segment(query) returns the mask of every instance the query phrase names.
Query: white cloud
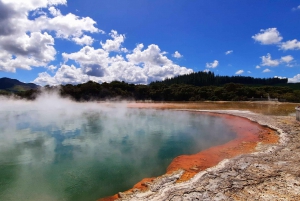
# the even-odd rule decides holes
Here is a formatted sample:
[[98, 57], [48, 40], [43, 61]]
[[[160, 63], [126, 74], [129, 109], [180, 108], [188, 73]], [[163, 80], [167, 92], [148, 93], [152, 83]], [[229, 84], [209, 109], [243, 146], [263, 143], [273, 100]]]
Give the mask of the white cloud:
[[[54, 77], [46, 72], [40, 74], [34, 81], [39, 84], [53, 84], [80, 83], [92, 80], [99, 82], [118, 80], [133, 83], [140, 83], [145, 84], [157, 80], [161, 80], [178, 75], [187, 74], [193, 72], [193, 70], [175, 64], [166, 56], [166, 52], [160, 50], [159, 45], [151, 44], [145, 50], [143, 45], [139, 44], [133, 51], [128, 51], [123, 45], [125, 39], [125, 35], [119, 34], [114, 29], [109, 33], [110, 39], [100, 43], [102, 47], [98, 49], [89, 46], [93, 44], [94, 40], [88, 33], [105, 33], [96, 27], [96, 21], [89, 17], [84, 17], [78, 16], [72, 13], [64, 14], [57, 7], [57, 5], [66, 5], [67, 0], [28, 0], [24, 1], [18, 0], [13, 1], [9, 0], [1, 0], [0, 5], [0, 71], [6, 71], [15, 72], [17, 68], [29, 70], [33, 67], [43, 66], [49, 71], [54, 73]], [[50, 65], [55, 59], [57, 52], [54, 45], [57, 38], [65, 39], [80, 45], [85, 45], [80, 51], [62, 54], [65, 63], [58, 66]], [[119, 53], [125, 54], [125, 56], [119, 55], [109, 56], [112, 51]], [[73, 65], [67, 64], [68, 60], [74, 60], [77, 64]], [[177, 56], [182, 55], [178, 52]]]
[[209, 69], [205, 69], [205, 70], [202, 71], [205, 72], [207, 73], [211, 71]]
[[288, 63], [286, 66], [291, 68], [297, 65], [298, 64], [294, 64]]
[[262, 68], [258, 65], [254, 68], [258, 69]]
[[107, 67], [109, 62], [108, 57], [109, 53], [102, 49], [93, 49], [95, 48], [89, 46], [85, 46], [78, 52], [73, 53], [69, 54], [65, 53], [61, 54], [66, 61], [70, 59], [75, 61], [80, 64], [81, 67], [83, 72], [88, 75], [94, 75], [92, 76], [102, 77], [106, 74], [105, 70]]
[[295, 75], [294, 77], [290, 78], [288, 78], [288, 83], [296, 83], [300, 82], [300, 74]]
[[[92, 39], [83, 34], [86, 32], [94, 33], [102, 31], [95, 27], [96, 22], [92, 19], [88, 17], [80, 17], [70, 13], [66, 15], [62, 15], [60, 11], [54, 6], [61, 5], [66, 5], [67, 1], [65, 0], [28, 0], [24, 1], [18, 0], [13, 1], [9, 0], [2, 0], [0, 3], [0, 47], [1, 51], [0, 66], [0, 70], [3, 71], [15, 72], [18, 68], [30, 70], [34, 67], [47, 66], [51, 61], [55, 60], [56, 52], [54, 47], [55, 39], [51, 34], [54, 33], [57, 37], [61, 37], [75, 42], [82, 45], [86, 44], [88, 45], [92, 44]], [[49, 18], [46, 13], [47, 9], [51, 15]]]
[[219, 61], [215, 60], [211, 63], [206, 63], [206, 68], [215, 68], [219, 65]]
[[286, 77], [278, 76], [274, 76], [274, 78], [285, 79], [286, 79]]
[[91, 37], [86, 35], [83, 35], [81, 38], [77, 37], [76, 37], [72, 39], [76, 44], [81, 45], [92, 45], [94, 41], [95, 40]]
[[51, 65], [47, 67], [48, 70], [52, 72], [54, 72], [57, 68], [57, 66]]
[[254, 39], [254, 40], [259, 42], [264, 45], [275, 44], [277, 44], [283, 39], [280, 34], [277, 30], [277, 28], [270, 28], [265, 30], [263, 29], [260, 30], [260, 33], [258, 33], [251, 37]]
[[239, 75], [241, 74], [244, 73], [244, 70], [239, 70], [234, 74]]
[[247, 73], [251, 74], [251, 71], [247, 71]]
[[56, 9], [56, 8], [52, 6], [48, 9], [50, 13], [50, 14], [54, 16], [61, 16], [62, 15], [60, 11], [61, 10]]
[[15, 1], [7, 0], [2, 0], [3, 3], [7, 5], [9, 5], [13, 7], [17, 10], [24, 12], [25, 11], [29, 11], [35, 10], [39, 8], [45, 8], [49, 6], [56, 5], [66, 5], [67, 1], [68, 0], [25, 0], [27, 1], [19, 0], [13, 0]]
[[41, 85], [54, 85], [71, 83], [72, 84], [77, 84], [89, 81], [90, 80], [89, 76], [83, 74], [80, 68], [76, 68], [75, 66], [62, 65], [57, 71], [55, 75], [56, 76], [51, 77], [47, 72], [39, 73], [38, 77], [33, 81]]
[[[75, 84], [84, 82], [91, 80], [98, 82], [110, 82], [114, 80], [125, 81], [131, 83], [135, 83], [146, 84], [152, 81], [158, 80], [162, 80], [169, 77], [173, 77], [177, 75], [186, 74], [193, 72], [193, 70], [173, 64], [162, 66], [145, 63], [143, 67], [141, 67], [132, 62], [124, 60], [126, 59], [120, 55], [113, 57], [109, 57], [107, 53], [102, 49], [94, 49], [91, 47], [85, 47], [77, 53], [68, 54], [64, 54], [65, 59], [73, 59], [80, 64], [80, 69], [73, 66], [62, 65], [52, 78], [48, 73], [41, 73], [38, 78], [33, 81], [38, 84], [43, 85], [48, 83], [57, 85], [60, 84], [71, 83]], [[102, 62], [100, 65], [98, 62], [102, 57]]]
[[294, 11], [299, 10], [300, 10], [300, 5], [291, 9]]
[[19, 56], [15, 58], [10, 54], [6, 52], [0, 52], [0, 71], [13, 72], [15, 72], [17, 68], [23, 69], [26, 70], [31, 70], [31, 67], [34, 66], [43, 66], [44, 64], [45, 63], [35, 60], [35, 59], [22, 56]]
[[280, 62], [279, 60], [272, 60], [271, 55], [269, 53], [265, 56], [263, 56], [261, 57], [262, 61], [261, 65], [264, 66], [274, 66], [272, 67], [277, 66], [281, 63]]
[[266, 73], [271, 72], [271, 70], [270, 69], [266, 69], [261, 72]]
[[295, 59], [290, 55], [288, 55], [286, 56], [281, 57], [281, 62], [289, 63], [293, 60]]
[[80, 37], [82, 36], [84, 32], [96, 33], [100, 32], [103, 33], [103, 31], [95, 27], [96, 22], [91, 18], [89, 17], [80, 17], [75, 15], [71, 13], [70, 13], [66, 15], [59, 15], [52, 18], [43, 15], [37, 18], [33, 21], [32, 20], [32, 25], [30, 31], [37, 31], [42, 30], [55, 31], [56, 35], [56, 37], [63, 38], [67, 39], [75, 37]]
[[[166, 53], [161, 51], [158, 46], [153, 44], [149, 45], [147, 49], [143, 50], [143, 45], [139, 43], [132, 53], [128, 53], [125, 57], [118, 55], [110, 57], [109, 52], [103, 49], [94, 49], [93, 47], [85, 46], [78, 52], [68, 54], [64, 52], [62, 55], [66, 63], [69, 60], [74, 60], [79, 64], [80, 68], [77, 68], [76, 72], [78, 76], [75, 81], [77, 82], [81, 81], [78, 77], [83, 76], [85, 78], [81, 80], [92, 79], [98, 82], [110, 82], [114, 80], [125, 81], [131, 83], [138, 83], [145, 84], [157, 80], [163, 80], [177, 75], [188, 74], [194, 71], [175, 64], [164, 55]], [[59, 70], [59, 75], [56, 74], [50, 79], [47, 74], [42, 74], [34, 81], [39, 84], [44, 84], [45, 78], [52, 83], [55, 81], [56, 85], [67, 81], [62, 75], [66, 70], [65, 66], [63, 70]], [[72, 71], [74, 73], [74, 66]], [[79, 69], [81, 73], [79, 75]]]
[[172, 56], [176, 58], [182, 58], [184, 56], [182, 55], [177, 51], [175, 51], [175, 52]]
[[148, 83], [148, 80], [149, 76], [146, 71], [142, 68], [130, 62], [126, 61], [121, 55], [111, 58], [111, 64], [107, 69], [108, 75], [101, 80], [103, 83], [103, 81], [110, 82], [114, 80], [124, 81], [132, 83], [139, 83], [144, 84]]
[[285, 50], [296, 50], [300, 49], [300, 41], [299, 41], [296, 39], [292, 40], [291, 40], [281, 43], [280, 48], [280, 49]]
[[290, 40], [285, 42], [281, 42], [283, 38], [280, 34], [277, 28], [270, 28], [265, 30], [263, 29], [260, 30], [260, 33], [258, 33], [251, 37], [254, 39], [254, 40], [259, 42], [264, 45], [277, 44], [280, 48], [282, 50], [296, 50], [300, 49], [300, 41], [296, 40], [298, 39]]
[[229, 50], [224, 53], [227, 55], [228, 55], [234, 52], [232, 51], [234, 50]]
[[120, 51], [121, 44], [123, 43], [125, 39], [125, 35], [120, 34], [116, 33], [118, 32], [114, 30], [113, 29], [109, 35], [113, 38], [113, 40], [109, 39], [104, 43], [100, 42], [100, 45], [101, 43], [103, 49], [110, 52], [113, 51], [117, 52]]
[[[132, 54], [127, 54], [126, 57], [129, 60], [127, 61], [118, 60], [124, 65], [121, 65], [116, 62], [112, 62], [112, 68], [116, 68], [115, 65], [122, 66], [128, 66], [132, 71], [134, 66], [138, 74], [137, 74], [141, 79], [141, 81], [130, 79], [129, 78], [130, 82], [141, 83], [148, 83], [157, 80], [163, 80], [167, 78], [173, 77], [177, 75], [188, 74], [194, 71], [175, 64], [165, 56], [166, 52], [162, 52], [158, 46], [154, 44], [149, 45], [147, 49], [143, 50], [144, 47], [143, 44], [138, 44], [136, 48], [134, 49]], [[126, 68], [122, 71], [126, 74], [130, 75], [133, 72], [124, 71]], [[118, 73], [123, 72], [119, 70]], [[120, 75], [117, 76], [120, 77]]]
[[[291, 67], [295, 66], [294, 65], [293, 63], [294, 58], [290, 55], [280, 57], [282, 58], [280, 59], [278, 59], [272, 60], [271, 55], [269, 53], [265, 56], [262, 56], [262, 61], [261, 65], [263, 66], [267, 66], [274, 67], [279, 65], [280, 64], [286, 64], [286, 66]], [[256, 66], [257, 69], [261, 68], [259, 67], [261, 66]]]
[[126, 56], [129, 61], [137, 65], [144, 63], [144, 64], [159, 65], [157, 66], [171, 65], [172, 63], [171, 59], [170, 61], [166, 56], [163, 55], [166, 53], [162, 52], [161, 52], [160, 48], [157, 45], [153, 44], [149, 45], [148, 48], [142, 51], [142, 50], [144, 47], [144, 45], [142, 44], [138, 44], [136, 48], [134, 49], [132, 54], [129, 54]]
[[53, 46], [54, 44], [54, 40], [52, 36], [45, 32], [45, 33], [36, 32], [32, 32], [30, 35], [24, 34], [20, 34], [17, 39], [12, 36], [10, 37], [1, 37], [0, 40], [0, 47], [4, 50], [9, 52], [15, 55], [19, 55], [33, 57], [46, 62], [53, 60], [56, 53], [56, 52]]
[[0, 37], [0, 48], [2, 49], [2, 53], [0, 57], [0, 70], [12, 72], [15, 72], [17, 68], [29, 70], [33, 67], [45, 66], [51, 61], [55, 59], [56, 51], [53, 46], [54, 44], [54, 40], [52, 36], [46, 33], [42, 34], [38, 32], [34, 32], [29, 35], [25, 34], [20, 34], [17, 39], [13, 36]]
[[127, 53], [130, 52], [126, 49], [128, 48], [121, 48], [121, 52]]

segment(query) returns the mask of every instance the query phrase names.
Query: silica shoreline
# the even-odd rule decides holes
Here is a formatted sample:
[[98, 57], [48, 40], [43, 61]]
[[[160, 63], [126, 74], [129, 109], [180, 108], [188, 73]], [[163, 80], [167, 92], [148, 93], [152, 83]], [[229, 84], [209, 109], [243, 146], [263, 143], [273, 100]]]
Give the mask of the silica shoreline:
[[[153, 179], [147, 180], [140, 182], [145, 188], [141, 190], [138, 188], [134, 188], [124, 193], [119, 193], [112, 197], [100, 200], [181, 200], [197, 198], [204, 200], [235, 200], [246, 199], [251, 200], [255, 199], [264, 200], [281, 199], [283, 197], [288, 200], [298, 199], [300, 190], [299, 176], [297, 172], [299, 163], [300, 141], [294, 140], [299, 138], [299, 122], [296, 122], [293, 117], [283, 116], [270, 116], [234, 110], [215, 111], [195, 110], [189, 110], [193, 111], [233, 115], [246, 118], [259, 124], [270, 128], [276, 130], [279, 136], [279, 142], [275, 145], [273, 140], [268, 144], [260, 142], [255, 145], [252, 153], [242, 154], [230, 159], [225, 159], [213, 167], [202, 170], [192, 176], [182, 180], [182, 176], [187, 174], [188, 171], [180, 169], [169, 171], [166, 175]], [[291, 148], [297, 157], [292, 157], [291, 153], [286, 151]], [[295, 182], [288, 188], [286, 187], [290, 185], [286, 178]], [[197, 170], [197, 166], [191, 170]]]

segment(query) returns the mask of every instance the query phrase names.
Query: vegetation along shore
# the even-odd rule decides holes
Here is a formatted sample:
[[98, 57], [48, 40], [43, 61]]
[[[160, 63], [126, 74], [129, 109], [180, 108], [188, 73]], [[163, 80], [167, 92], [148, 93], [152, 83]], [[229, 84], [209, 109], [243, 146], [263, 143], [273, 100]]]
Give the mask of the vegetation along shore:
[[74, 85], [70, 84], [40, 87], [30, 84], [25, 85], [20, 83], [16, 80], [10, 80], [7, 78], [0, 79], [0, 95], [14, 95], [21, 98], [30, 99], [35, 99], [43, 91], [49, 91], [53, 90], [57, 91], [64, 97], [68, 97], [76, 101], [83, 101], [130, 100], [143, 101], [147, 100], [156, 101], [259, 101], [274, 100], [282, 102], [300, 102], [300, 83], [287, 83], [287, 79], [271, 78], [257, 78], [241, 76], [215, 76], [214, 73], [199, 72], [186, 75], [183, 75], [157, 82], [153, 82], [147, 85], [131, 84], [119, 81], [114, 81], [110, 83], [105, 83], [100, 84], [92, 81], [86, 83]]

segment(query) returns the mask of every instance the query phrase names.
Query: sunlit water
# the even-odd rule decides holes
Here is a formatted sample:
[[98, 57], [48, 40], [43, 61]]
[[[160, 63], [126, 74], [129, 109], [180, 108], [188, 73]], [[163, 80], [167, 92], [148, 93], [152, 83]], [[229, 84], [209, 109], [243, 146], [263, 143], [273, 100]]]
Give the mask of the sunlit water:
[[222, 118], [179, 111], [127, 109], [123, 107], [91, 108], [79, 104], [71, 109], [67, 109], [67, 103], [63, 107], [59, 108], [23, 107], [17, 107], [19, 110], [5, 109], [0, 110], [0, 200], [11, 201], [27, 200], [32, 201], [59, 201], [64, 200], [69, 201], [90, 201], [117, 193], [128, 189], [143, 178], [162, 175], [174, 157], [183, 154], [192, 154], [212, 146], [225, 143], [235, 137], [234, 132], [227, 126]]

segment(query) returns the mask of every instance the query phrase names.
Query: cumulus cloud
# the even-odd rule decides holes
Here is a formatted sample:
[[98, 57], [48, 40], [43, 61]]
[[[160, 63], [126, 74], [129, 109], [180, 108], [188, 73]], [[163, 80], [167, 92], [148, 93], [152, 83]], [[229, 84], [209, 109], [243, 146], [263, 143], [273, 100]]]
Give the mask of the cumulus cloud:
[[280, 49], [285, 50], [299, 50], [300, 48], [300, 41], [299, 41], [296, 39], [292, 40], [291, 40], [284, 42], [280, 45]]
[[271, 55], [269, 52], [266, 56], [263, 56], [261, 57], [262, 61], [261, 65], [264, 66], [273, 66], [271, 67], [277, 66], [281, 63], [280, 62], [279, 60], [272, 60]]
[[67, 4], [67, 0], [39, 0], [41, 1], [33, 0], [28, 0], [24, 1], [18, 0], [13, 1], [9, 0], [2, 0], [3, 4], [8, 5], [21, 12], [33, 11], [34, 10], [41, 8], [45, 8], [50, 6], [65, 5]]
[[138, 44], [136, 48], [134, 49], [132, 54], [129, 54], [126, 56], [129, 61], [135, 64], [143, 64], [141, 63], [155, 65], [159, 66], [170, 65], [172, 64], [172, 61], [168, 59], [165, 55], [165, 52], [161, 52], [160, 47], [159, 49], [158, 45], [153, 44], [149, 45], [147, 49], [143, 50], [144, 46], [143, 44]]
[[70, 66], [66, 65], [62, 65], [57, 71], [55, 75], [53, 77], [46, 72], [39, 73], [38, 77], [34, 80], [35, 83], [39, 83], [41, 85], [51, 85], [66, 84], [70, 83], [71, 84], [77, 84], [86, 82], [90, 80], [89, 76], [82, 73], [81, 69], [77, 68], [76, 67], [72, 65]]
[[[290, 67], [293, 67], [293, 65], [291, 64], [294, 59], [291, 55], [289, 55], [281, 57], [281, 59], [276, 59], [272, 60], [271, 56], [269, 53], [265, 56], [263, 56], [261, 57], [262, 61], [261, 65], [263, 66], [267, 66], [274, 67], [279, 65], [283, 63], [284, 64], [285, 64]], [[259, 67], [261, 66], [256, 66], [257, 69], [261, 68]]]
[[48, 62], [54, 59], [54, 54], [55, 56], [56, 52], [53, 46], [54, 44], [54, 40], [52, 36], [47, 33], [34, 32], [29, 35], [25, 34], [19, 35], [18, 39], [17, 40], [13, 37], [6, 37], [0, 38], [0, 47], [7, 51], [12, 53], [15, 55], [34, 57], [39, 60], [43, 61]]
[[16, 68], [18, 68], [26, 70], [31, 70], [31, 66], [41, 66], [45, 63], [42, 63], [32, 58], [29, 58], [21, 56], [15, 58], [11, 55], [6, 52], [0, 52], [0, 71], [13, 72], [15, 72]]
[[47, 67], [48, 70], [52, 72], [54, 72], [57, 68], [57, 66], [51, 65]]
[[266, 69], [261, 72], [266, 73], [271, 72], [271, 70], [267, 68], [268, 69]]
[[202, 71], [205, 72], [207, 73], [211, 71], [209, 69], [205, 69], [205, 70]]
[[259, 42], [264, 45], [275, 44], [277, 44], [283, 39], [280, 34], [277, 30], [277, 28], [269, 28], [265, 30], [263, 29], [260, 30], [260, 33], [258, 33], [251, 37], [256, 41]]
[[52, 16], [61, 16], [62, 15], [59, 9], [56, 9], [56, 8], [52, 6], [48, 9], [50, 13]]
[[95, 40], [91, 37], [86, 35], [83, 35], [81, 38], [77, 37], [76, 37], [72, 39], [76, 44], [81, 45], [92, 45], [94, 41]]
[[78, 52], [67, 54], [68, 53], [63, 53], [62, 55], [65, 60], [66, 61], [70, 59], [76, 61], [81, 66], [82, 70], [85, 74], [94, 76], [99, 77], [103, 77], [105, 73], [105, 69], [108, 65], [109, 61], [108, 60], [109, 53], [102, 49], [93, 49], [95, 48], [89, 46], [85, 46]]
[[224, 53], [227, 55], [228, 55], [234, 52], [232, 51], [234, 50], [229, 50]]
[[44, 30], [53, 31], [56, 33], [56, 37], [61, 38], [70, 39], [68, 38], [81, 37], [84, 33], [85, 32], [96, 33], [100, 32], [103, 33], [103, 31], [95, 27], [96, 23], [92, 18], [88, 17], [80, 17], [75, 15], [71, 13], [70, 13], [66, 15], [59, 15], [52, 18], [46, 17], [48, 16], [43, 15], [35, 19], [32, 24], [31, 30], [35, 31], [38, 30]]
[[120, 34], [116, 33], [118, 32], [114, 30], [113, 29], [109, 35], [113, 38], [113, 40], [109, 39], [104, 43], [100, 42], [100, 45], [101, 43], [103, 49], [110, 52], [113, 51], [117, 52], [120, 51], [121, 44], [123, 43], [125, 39], [125, 35]]
[[14, 35], [5, 37], [0, 37], [0, 49], [2, 50], [0, 58], [0, 70], [11, 72], [14, 72], [18, 68], [29, 70], [31, 69], [31, 67], [45, 66], [51, 61], [55, 59], [56, 51], [53, 46], [54, 45], [54, 41], [53, 37], [45, 32], [43, 34], [39, 32], [34, 32], [29, 35], [25, 34], [20, 34], [17, 39], [17, 41]]
[[260, 66], [258, 65], [254, 68], [259, 69], [260, 69]]
[[[193, 73], [192, 69], [188, 69], [175, 64], [165, 56], [165, 52], [162, 52], [158, 46], [154, 44], [148, 46], [145, 50], [143, 44], [138, 44], [132, 53], [128, 53], [125, 57], [121, 55], [110, 56], [109, 49], [104, 49], [100, 48], [98, 49], [88, 46], [83, 47], [80, 51], [68, 54], [69, 53], [63, 53], [62, 55], [66, 63], [60, 67], [53, 77], [47, 73], [41, 73], [38, 78], [34, 80], [34, 82], [41, 85], [45, 85], [47, 83], [54, 85], [69, 83], [73, 83], [73, 84], [85, 82], [91, 80], [98, 82], [110, 82], [115, 80], [138, 84], [146, 84], [153, 81], [166, 79], [178, 75]], [[65, 65], [70, 60], [74, 60], [79, 66], [79, 67]]]
[[[109, 82], [114, 80], [127, 81], [125, 82], [146, 84], [152, 81], [161, 80], [178, 75], [187, 74], [194, 70], [174, 64], [156, 44], [152, 44], [145, 48], [142, 44], [138, 44], [132, 52], [122, 46], [126, 38], [124, 34], [119, 34], [116, 30], [112, 30], [109, 34], [110, 38], [103, 42], [100, 42], [101, 48], [98, 49], [90, 46], [94, 43], [94, 39], [89, 34], [102, 34], [106, 33], [96, 27], [96, 21], [89, 17], [78, 16], [72, 13], [63, 14], [58, 8], [58, 5], [67, 5], [67, 0], [32, 0], [20, 1], [2, 0], [0, 3], [0, 71], [4, 71], [15, 72], [18, 68], [30, 70], [34, 67], [44, 67], [55, 75], [44, 72], [39, 74], [35, 82], [42, 85], [48, 84], [53, 85], [70, 83], [75, 84], [84, 82], [91, 80], [98, 82]], [[78, 51], [61, 53], [65, 63], [55, 66], [51, 62], [55, 61], [57, 52], [55, 48], [55, 43], [58, 38], [66, 40], [84, 46]], [[177, 50], [174, 55], [178, 58], [182, 56]], [[112, 57], [111, 52], [117, 52]], [[67, 63], [70, 61], [75, 63]]]
[[300, 82], [300, 74], [295, 75], [294, 77], [290, 78], [288, 78], [288, 82], [291, 83], [296, 83]]
[[265, 30], [263, 29], [260, 30], [260, 33], [258, 33], [251, 37], [256, 41], [259, 42], [264, 45], [277, 44], [281, 50], [299, 50], [300, 48], [300, 41], [296, 40], [298, 39], [290, 40], [289, 40], [285, 42], [281, 42], [283, 38], [280, 34], [277, 28], [270, 28]]
[[175, 51], [175, 52], [172, 56], [176, 58], [182, 58], [184, 56], [182, 55], [177, 51]]
[[239, 75], [241, 74], [244, 73], [244, 70], [239, 70], [234, 74]]
[[219, 61], [215, 60], [211, 63], [206, 63], [206, 68], [215, 68], [219, 65]]
[[286, 56], [281, 57], [281, 61], [285, 63], [289, 63], [295, 59], [290, 55], [288, 55]]
[[17, 19], [21, 17], [21, 14], [16, 11], [13, 7], [8, 4], [3, 2], [4, 1], [0, 1], [0, 36], [2, 36], [9, 35], [17, 31], [17, 27], [12, 24], [17, 21], [18, 21]]
[[[29, 70], [33, 67], [46, 67], [50, 62], [54, 60], [57, 52], [54, 47], [55, 39], [51, 34], [55, 34], [56, 37], [64, 38], [75, 42], [81, 45], [92, 45], [93, 39], [83, 34], [86, 32], [95, 33], [103, 32], [95, 27], [96, 23], [94, 20], [88, 17], [80, 17], [70, 13], [66, 15], [62, 15], [61, 11], [55, 7], [61, 5], [66, 5], [67, 1], [65, 0], [40, 0], [42, 1], [32, 0], [20, 1], [2, 0], [0, 3], [0, 48], [1, 52], [0, 61], [0, 70], [3, 71], [14, 72], [19, 68]], [[49, 11], [50, 17], [45, 13], [45, 9]]]

